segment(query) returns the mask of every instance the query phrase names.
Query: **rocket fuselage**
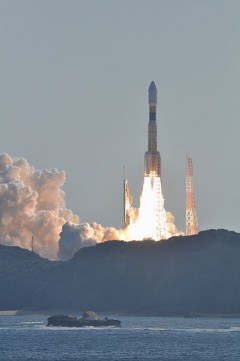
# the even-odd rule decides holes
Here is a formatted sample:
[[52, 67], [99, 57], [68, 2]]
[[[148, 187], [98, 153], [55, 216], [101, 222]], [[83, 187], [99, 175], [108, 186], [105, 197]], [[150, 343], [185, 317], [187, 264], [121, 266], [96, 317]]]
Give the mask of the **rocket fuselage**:
[[155, 83], [152, 81], [149, 87], [149, 112], [148, 135], [148, 150], [145, 154], [144, 176], [155, 177], [161, 177], [161, 160], [159, 151], [157, 149], [157, 128], [156, 117], [157, 95], [157, 89]]

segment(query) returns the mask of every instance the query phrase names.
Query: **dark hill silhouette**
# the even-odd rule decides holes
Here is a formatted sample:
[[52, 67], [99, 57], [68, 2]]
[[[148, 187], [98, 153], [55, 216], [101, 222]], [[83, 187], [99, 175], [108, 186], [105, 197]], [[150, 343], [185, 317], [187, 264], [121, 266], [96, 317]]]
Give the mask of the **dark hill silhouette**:
[[57, 268], [60, 264], [60, 262], [52, 262], [42, 258], [35, 253], [29, 251], [18, 247], [11, 247], [0, 245], [0, 310], [10, 310], [27, 308], [32, 305], [34, 293], [40, 287], [52, 276]]
[[121, 311], [126, 312], [158, 315], [171, 314], [180, 315], [203, 314], [240, 314], [240, 234], [224, 230], [211, 230], [202, 232], [195, 236], [181, 236], [158, 242], [151, 241], [133, 242], [110, 241], [96, 246], [82, 249], [69, 261], [61, 265], [57, 273], [36, 292], [34, 303], [35, 308], [72, 308], [81, 310], [90, 309], [97, 311]]

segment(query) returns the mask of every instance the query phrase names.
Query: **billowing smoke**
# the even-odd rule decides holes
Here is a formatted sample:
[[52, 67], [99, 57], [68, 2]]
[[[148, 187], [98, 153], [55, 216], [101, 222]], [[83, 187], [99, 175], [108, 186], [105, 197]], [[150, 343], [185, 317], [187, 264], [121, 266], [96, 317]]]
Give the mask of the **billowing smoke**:
[[[95, 222], [91, 223], [73, 224], [69, 222], [63, 225], [62, 231], [60, 235], [58, 257], [62, 260], [70, 260], [78, 250], [84, 247], [88, 247], [96, 244], [97, 243], [104, 242], [108, 240], [122, 240], [129, 241], [134, 239], [139, 240], [149, 238], [143, 233], [136, 233], [132, 232], [139, 217], [139, 208], [134, 208], [131, 201], [127, 210], [129, 219], [135, 222], [129, 224], [126, 228], [118, 230], [112, 227], [105, 227]], [[161, 238], [168, 238], [175, 235], [179, 235], [184, 233], [178, 231], [174, 223], [174, 216], [170, 212], [166, 212], [166, 237]], [[140, 226], [147, 222], [146, 217], [140, 222]], [[129, 187], [128, 189], [128, 197], [130, 197]]]
[[177, 230], [176, 225], [174, 223], [175, 220], [173, 214], [167, 210], [166, 215], [167, 231], [168, 237], [184, 235], [185, 234], [181, 231]]
[[65, 173], [56, 169], [51, 169], [42, 171], [36, 170], [27, 163], [26, 159], [13, 159], [7, 154], [0, 154], [0, 243], [7, 245], [16, 245], [24, 248], [31, 249], [32, 245], [32, 235], [33, 239], [34, 250], [42, 256], [53, 259], [57, 258], [59, 234], [62, 230], [62, 226], [67, 222], [78, 223], [78, 216], [74, 215], [71, 210], [65, 208], [64, 193], [61, 187], [65, 181]]
[[60, 234], [59, 246], [59, 250], [58, 255], [61, 260], [67, 260], [73, 257], [73, 256], [80, 248], [94, 245], [97, 243], [104, 242], [108, 240], [118, 240], [124, 237], [122, 229], [119, 231], [112, 227], [104, 227], [94, 222], [90, 224], [88, 223], [84, 223], [77, 225], [67, 223], [63, 226], [62, 231]]
[[[130, 226], [123, 229], [118, 230], [113, 227], [104, 227], [96, 222], [90, 223], [73, 224], [69, 222], [63, 225], [60, 235], [58, 256], [61, 260], [65, 261], [71, 259], [77, 251], [84, 247], [92, 246], [98, 243], [104, 242], [110, 240], [123, 240], [128, 241], [132, 240], [131, 237]], [[174, 219], [173, 215], [169, 212], [166, 213], [167, 223], [167, 231], [168, 237], [177, 236], [184, 233], [178, 231], [174, 223]]]
[[42, 171], [34, 169], [25, 159], [13, 159], [7, 154], [0, 154], [0, 244], [19, 246], [31, 250], [33, 236], [33, 250], [45, 258], [66, 260], [71, 258], [80, 248], [90, 246], [108, 240], [118, 240], [124, 235], [123, 231], [119, 231], [112, 227], [104, 227], [96, 223], [85, 223], [79, 224], [79, 218], [70, 210], [65, 207], [65, 193], [61, 188], [65, 181], [65, 173], [54, 168]]
[[[0, 243], [7, 245], [14, 245], [29, 249], [32, 249], [32, 236], [34, 251], [46, 258], [54, 259], [69, 260], [80, 248], [91, 246], [97, 243], [109, 240], [123, 240], [127, 241], [131, 240], [130, 225], [124, 229], [117, 230], [112, 227], [104, 227], [96, 223], [85, 223], [79, 224], [79, 218], [70, 210], [65, 207], [65, 193], [61, 188], [65, 181], [65, 173], [54, 168], [42, 171], [34, 169], [24, 158], [13, 159], [7, 154], [0, 154]], [[178, 232], [174, 224], [174, 218], [170, 212], [166, 212], [166, 216], [168, 236], [183, 234]], [[132, 209], [134, 218], [138, 218], [138, 209]]]

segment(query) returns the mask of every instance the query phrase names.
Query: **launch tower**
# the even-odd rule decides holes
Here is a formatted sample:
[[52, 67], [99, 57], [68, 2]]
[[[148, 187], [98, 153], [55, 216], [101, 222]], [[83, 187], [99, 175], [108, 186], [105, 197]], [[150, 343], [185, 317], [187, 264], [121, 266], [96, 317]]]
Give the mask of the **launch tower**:
[[197, 216], [196, 212], [195, 201], [193, 183], [193, 169], [192, 160], [186, 153], [186, 235], [193, 235], [198, 233], [199, 231]]
[[123, 185], [124, 189], [123, 188], [124, 194], [124, 198], [123, 219], [123, 226], [124, 228], [128, 226], [129, 225], [131, 221], [132, 209], [133, 198], [130, 193], [128, 182], [124, 175], [123, 181]]

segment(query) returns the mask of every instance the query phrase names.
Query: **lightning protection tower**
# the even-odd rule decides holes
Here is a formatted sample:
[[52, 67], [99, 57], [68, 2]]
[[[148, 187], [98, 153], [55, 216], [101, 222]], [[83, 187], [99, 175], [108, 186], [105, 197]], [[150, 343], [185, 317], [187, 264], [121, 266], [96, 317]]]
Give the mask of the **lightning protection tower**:
[[125, 176], [125, 166], [123, 169], [123, 197], [123, 214], [123, 228], [125, 228], [131, 223], [132, 207], [133, 202], [133, 198], [130, 193], [128, 182]]
[[199, 231], [197, 216], [196, 212], [195, 201], [193, 183], [193, 169], [192, 160], [186, 153], [186, 235], [193, 235], [198, 233]]

